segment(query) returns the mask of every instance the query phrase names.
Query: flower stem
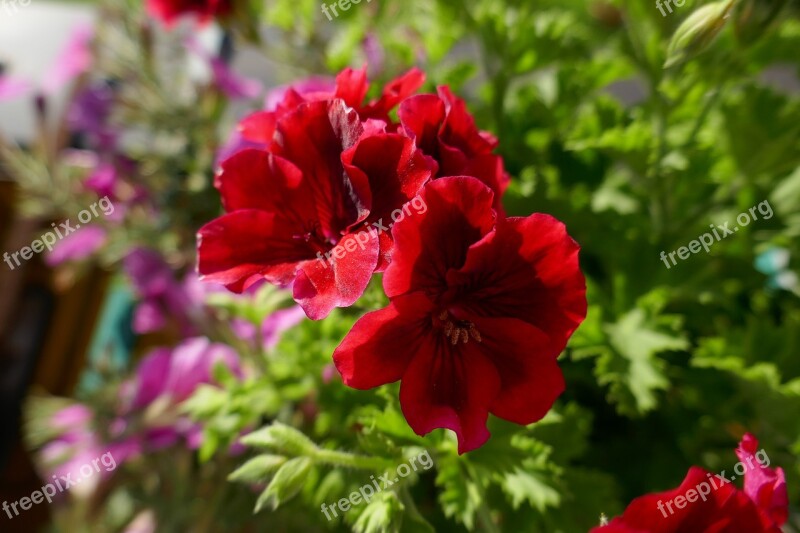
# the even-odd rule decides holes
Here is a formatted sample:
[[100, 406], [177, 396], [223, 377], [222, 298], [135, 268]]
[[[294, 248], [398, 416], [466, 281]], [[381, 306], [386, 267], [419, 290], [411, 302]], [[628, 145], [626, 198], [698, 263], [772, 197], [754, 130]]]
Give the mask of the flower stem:
[[368, 470], [381, 470], [392, 466], [387, 460], [377, 457], [373, 457], [361, 456], [334, 450], [321, 449], [316, 451], [313, 457], [317, 461], [339, 466]]

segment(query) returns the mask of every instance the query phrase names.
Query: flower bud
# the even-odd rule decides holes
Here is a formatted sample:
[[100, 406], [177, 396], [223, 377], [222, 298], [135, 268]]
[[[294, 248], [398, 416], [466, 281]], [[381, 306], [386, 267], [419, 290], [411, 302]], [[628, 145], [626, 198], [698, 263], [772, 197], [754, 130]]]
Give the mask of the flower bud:
[[725, 26], [730, 12], [734, 4], [734, 0], [723, 0], [705, 5], [696, 10], [680, 25], [671, 39], [664, 68], [668, 68], [677, 64], [681, 63], [705, 50]]

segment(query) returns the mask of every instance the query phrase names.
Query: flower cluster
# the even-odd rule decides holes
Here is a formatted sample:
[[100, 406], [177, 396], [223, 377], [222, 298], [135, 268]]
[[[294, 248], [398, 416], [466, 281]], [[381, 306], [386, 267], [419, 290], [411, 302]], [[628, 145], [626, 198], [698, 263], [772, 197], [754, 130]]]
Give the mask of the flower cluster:
[[[744, 490], [737, 489], [724, 475], [713, 475], [700, 467], [692, 467], [679, 487], [665, 492], [641, 496], [632, 502], [621, 517], [615, 518], [607, 525], [593, 529], [591, 533], [619, 533], [695, 531], [766, 533], [779, 533], [788, 516], [788, 498], [784, 472], [781, 468], [770, 469], [759, 456], [758, 441], [751, 433], [743, 436], [736, 453], [742, 465], [748, 465], [744, 470]], [[670, 502], [669, 511], [665, 510], [664, 502]], [[672, 501], [678, 501], [677, 505], [672, 505]]]
[[[58, 434], [42, 448], [40, 456], [43, 477], [66, 474], [108, 450], [121, 464], [133, 457], [179, 445], [196, 450], [202, 442], [202, 426], [180, 411], [180, 404], [191, 396], [200, 385], [213, 383], [212, 371], [215, 364], [224, 365], [237, 379], [243, 376], [238, 357], [233, 349], [226, 345], [210, 342], [206, 337], [193, 337], [185, 340], [174, 349], [156, 348], [140, 361], [132, 378], [122, 384], [119, 396], [113, 408], [114, 418], [102, 433], [93, 424], [96, 415], [90, 407], [82, 404], [74, 404], [53, 413], [49, 426]], [[93, 487], [85, 487], [85, 492], [90, 493]]]
[[[292, 288], [294, 298], [311, 319], [323, 319], [336, 307], [349, 307], [363, 294], [374, 272], [384, 272], [383, 285], [391, 305], [362, 317], [335, 352], [334, 361], [346, 384], [361, 390], [401, 380], [400, 402], [409, 425], [421, 436], [436, 428], [449, 428], [457, 434], [461, 453], [480, 447], [490, 436], [486, 426], [489, 413], [522, 425], [541, 419], [565, 387], [556, 359], [586, 314], [585, 282], [578, 264], [578, 247], [558, 220], [543, 214], [506, 218], [500, 202], [509, 180], [501, 157], [493, 153], [498, 141], [488, 133], [478, 130], [463, 101], [441, 86], [436, 94], [414, 94], [424, 81], [422, 73], [414, 69], [386, 86], [378, 99], [367, 102], [366, 70], [347, 69], [338, 75], [334, 84], [316, 83], [283, 90], [281, 100], [242, 120], [239, 129], [243, 146], [222, 162], [216, 181], [226, 214], [202, 227], [198, 236], [199, 274], [238, 293], [261, 280]], [[358, 232], [414, 199], [428, 207], [422, 212], [396, 220], [392, 228], [367, 242], [355, 241]], [[349, 253], [333, 255], [329, 265], [316, 260], [337, 247]]]

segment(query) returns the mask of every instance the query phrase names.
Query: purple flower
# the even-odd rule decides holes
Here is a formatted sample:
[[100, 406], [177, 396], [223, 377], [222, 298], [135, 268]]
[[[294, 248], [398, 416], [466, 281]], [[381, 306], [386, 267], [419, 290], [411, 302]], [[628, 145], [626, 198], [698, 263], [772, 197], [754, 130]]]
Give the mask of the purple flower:
[[117, 133], [108, 123], [114, 101], [114, 93], [112, 88], [106, 84], [89, 87], [81, 91], [71, 103], [67, 116], [68, 127], [73, 131], [83, 133], [88, 137], [88, 141], [100, 151], [112, 151], [116, 145]]
[[373, 32], [367, 33], [362, 42], [362, 46], [370, 69], [370, 77], [378, 77], [384, 68], [385, 60], [385, 55], [384, 50], [377, 35]]
[[195, 333], [196, 329], [193, 325], [190, 314], [202, 304], [202, 300], [195, 300], [192, 293], [187, 292], [185, 285], [175, 279], [172, 269], [156, 251], [140, 248], [132, 251], [123, 261], [123, 268], [131, 280], [135, 290], [141, 296], [141, 301], [134, 312], [133, 330], [137, 333], [147, 333], [162, 328], [166, 323], [168, 316], [177, 320], [184, 334], [190, 335]]
[[214, 365], [219, 362], [223, 364], [236, 375], [241, 377], [242, 373], [239, 364], [238, 356], [232, 348], [223, 344], [213, 343], [204, 337], [196, 337], [185, 340], [173, 350], [166, 348], [157, 348], [141, 361], [136, 372], [132, 404], [131, 409], [141, 409], [151, 405], [157, 398], [167, 397], [171, 403], [177, 404], [189, 397], [200, 384], [212, 382], [211, 371]]
[[187, 417], [178, 413], [177, 406], [192, 395], [199, 385], [213, 383], [212, 372], [215, 365], [220, 363], [227, 367], [235, 376], [241, 379], [243, 375], [237, 354], [230, 346], [210, 342], [206, 337], [195, 337], [184, 341], [174, 349], [156, 348], [140, 362], [130, 387], [126, 392], [128, 398], [123, 411], [124, 417], [149, 409], [157, 409], [156, 421], [139, 436], [144, 449], [153, 450], [171, 446], [183, 439], [191, 450], [200, 446], [202, 428]]

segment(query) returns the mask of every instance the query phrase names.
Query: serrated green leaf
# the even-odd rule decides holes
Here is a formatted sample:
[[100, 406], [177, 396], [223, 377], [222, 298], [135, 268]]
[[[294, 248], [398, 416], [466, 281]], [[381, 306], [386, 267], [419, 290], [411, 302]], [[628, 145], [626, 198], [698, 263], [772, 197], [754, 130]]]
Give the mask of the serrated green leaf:
[[273, 424], [244, 436], [241, 440], [244, 445], [253, 447], [274, 449], [292, 455], [304, 455], [309, 456], [314, 454], [317, 448], [314, 442], [312, 441], [301, 432], [291, 427], [279, 422], [274, 422]]

